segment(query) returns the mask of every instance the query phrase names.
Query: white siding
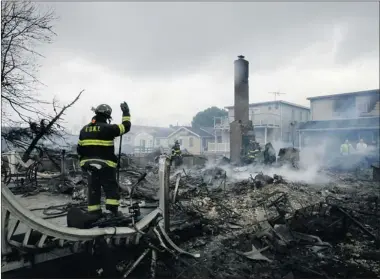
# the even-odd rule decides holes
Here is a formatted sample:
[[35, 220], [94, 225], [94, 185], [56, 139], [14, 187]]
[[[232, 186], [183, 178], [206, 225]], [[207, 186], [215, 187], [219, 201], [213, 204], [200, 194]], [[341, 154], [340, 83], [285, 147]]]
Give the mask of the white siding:
[[233, 120], [234, 122], [234, 108], [229, 108], [228, 111], [228, 117], [230, 124]]
[[147, 133], [144, 132], [142, 133], [137, 134], [134, 140], [134, 145], [135, 147], [144, 146], [144, 141], [145, 143], [145, 147], [148, 148], [153, 148], [153, 140], [154, 140], [153, 136]]
[[360, 117], [360, 114], [363, 113], [363, 108], [370, 105], [371, 97], [370, 95], [366, 95], [362, 96], [355, 96], [355, 102], [354, 109], [347, 109], [344, 115], [334, 112], [334, 105], [336, 100], [343, 100], [347, 98], [347, 96], [342, 96], [338, 98], [333, 98], [335, 99], [329, 98], [323, 99], [311, 100], [312, 115], [311, 119], [314, 121], [331, 120], [341, 119], [354, 118]]
[[154, 147], [161, 147], [165, 148], [170, 147], [169, 142], [167, 138], [155, 138]]
[[[282, 128], [277, 130], [278, 132], [271, 131], [267, 136], [267, 140], [279, 139], [277, 138], [280, 137], [282, 129], [282, 141], [287, 141], [288, 143], [291, 139], [290, 132], [290, 124], [292, 121], [301, 122], [305, 122], [310, 120], [310, 110], [306, 108], [299, 107], [281, 103], [275, 104], [265, 104], [253, 106], [249, 107], [249, 119], [253, 122], [254, 126], [277, 125]], [[257, 134], [257, 138], [261, 141], [264, 137], [263, 132], [256, 128], [255, 131]], [[233, 108], [229, 108], [229, 116], [233, 118]], [[228, 120], [231, 122], [235, 119], [232, 118]]]

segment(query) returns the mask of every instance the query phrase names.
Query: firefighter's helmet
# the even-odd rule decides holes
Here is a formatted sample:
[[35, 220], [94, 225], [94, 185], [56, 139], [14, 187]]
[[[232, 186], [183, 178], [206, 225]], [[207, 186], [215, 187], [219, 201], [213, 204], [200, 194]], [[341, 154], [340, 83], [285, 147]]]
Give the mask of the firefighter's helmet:
[[100, 114], [106, 116], [107, 118], [111, 118], [112, 110], [112, 109], [109, 105], [105, 104], [100, 104], [102, 105], [97, 106], [95, 110], [95, 114], [97, 115]]

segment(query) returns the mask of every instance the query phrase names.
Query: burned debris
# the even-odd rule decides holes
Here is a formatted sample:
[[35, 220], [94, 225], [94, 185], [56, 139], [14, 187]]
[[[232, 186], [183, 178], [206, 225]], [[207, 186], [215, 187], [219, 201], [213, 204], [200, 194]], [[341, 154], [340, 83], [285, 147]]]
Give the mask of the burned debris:
[[[145, 272], [144, 265], [154, 265], [150, 275], [178, 278], [304, 278], [308, 277], [329, 278], [345, 278], [354, 276], [358, 278], [373, 278], [380, 275], [380, 270], [378, 266], [380, 241], [380, 199], [378, 183], [370, 179], [360, 179], [353, 173], [336, 173], [333, 169], [319, 174], [328, 178], [326, 183], [308, 183], [302, 180], [304, 170], [275, 164], [270, 167], [264, 164], [261, 169], [258, 165], [238, 167], [231, 165], [223, 158], [215, 163], [210, 161], [205, 165], [172, 169], [169, 179], [170, 215], [170, 235], [182, 249], [195, 253], [201, 251], [201, 259], [180, 259], [173, 252], [159, 247], [156, 232], [142, 236], [142, 246], [132, 253], [137, 255], [125, 263], [125, 258], [116, 260], [111, 265], [125, 274]], [[49, 219], [65, 215], [74, 207], [86, 207], [86, 174], [81, 173], [74, 155], [60, 152], [50, 152], [57, 162], [61, 157], [60, 169], [51, 164], [49, 168], [40, 160], [21, 170], [17, 177], [13, 177], [12, 190], [14, 194], [31, 195], [47, 192], [70, 196], [73, 202], [63, 205], [43, 208], [44, 219]], [[157, 208], [159, 199], [158, 168], [154, 161], [144, 166], [137, 164], [133, 158], [123, 155], [120, 176], [120, 186], [122, 194], [121, 207], [126, 207], [138, 217], [144, 209]], [[282, 151], [283, 159], [291, 163], [299, 160], [299, 151], [291, 149]], [[101, 220], [95, 225], [102, 227], [123, 225], [126, 220]], [[139, 256], [142, 267], [130, 266]], [[156, 261], [147, 263], [146, 254]], [[157, 258], [153, 251], [166, 256]]]
[[[253, 164], [233, 164], [226, 157], [219, 160], [199, 160], [199, 165], [193, 163], [172, 167], [169, 179], [169, 204], [170, 226], [167, 232], [186, 256], [185, 250], [195, 254], [201, 251], [201, 258], [182, 258], [164, 241], [165, 236], [153, 228], [147, 232], [141, 233], [142, 242], [130, 253], [130, 258], [120, 257], [108, 257], [106, 265], [102, 264], [96, 270], [98, 276], [111, 276], [114, 272], [125, 277], [135, 272], [145, 274], [147, 269], [152, 277], [191, 278], [293, 278], [318, 277], [322, 278], [373, 277], [380, 276], [380, 270], [378, 266], [380, 241], [380, 197], [376, 177], [376, 164], [373, 168], [373, 179], [363, 178], [369, 172], [369, 165], [363, 165], [354, 172], [345, 173], [335, 168], [316, 170], [315, 176], [326, 177], [326, 181], [310, 183], [309, 174], [301, 162], [299, 148], [280, 148], [277, 160], [273, 146], [267, 143], [265, 149], [256, 154]], [[14, 194], [29, 196], [44, 192], [68, 196], [71, 202], [57, 206], [33, 209], [41, 211], [46, 220], [68, 215], [81, 216], [81, 208], [86, 207], [87, 187], [87, 173], [82, 173], [75, 153], [46, 149], [26, 164], [15, 154], [5, 155], [8, 165], [2, 165], [7, 170], [2, 178]], [[148, 211], [158, 207], [159, 195], [159, 171], [155, 152], [147, 163], [141, 165], [132, 157], [120, 154], [120, 172], [121, 208], [127, 209], [131, 218], [102, 218], [94, 223], [69, 225], [80, 228], [128, 226]], [[101, 264], [112, 248], [99, 242], [97, 248]]]
[[[216, 191], [205, 193], [200, 198], [198, 192], [186, 208], [188, 216], [201, 216], [202, 230], [204, 236], [197, 237], [184, 244], [187, 249], [201, 245], [206, 254], [206, 260], [191, 271], [187, 269], [188, 278], [195, 276], [202, 278], [287, 278], [312, 277], [331, 278], [364, 277], [371, 278], [379, 276], [378, 259], [380, 219], [378, 204], [378, 196], [369, 196], [360, 189], [352, 189], [350, 194], [342, 192], [333, 196], [324, 197], [312, 186], [305, 185], [308, 195], [303, 191], [294, 191], [290, 184], [273, 184], [258, 191], [250, 186], [254, 183], [248, 180], [245, 185], [247, 189], [242, 196], [231, 187], [227, 192]], [[208, 274], [200, 277], [200, 270]], [[372, 191], [375, 191], [376, 184], [372, 184]], [[241, 183], [239, 189], [245, 184]]]

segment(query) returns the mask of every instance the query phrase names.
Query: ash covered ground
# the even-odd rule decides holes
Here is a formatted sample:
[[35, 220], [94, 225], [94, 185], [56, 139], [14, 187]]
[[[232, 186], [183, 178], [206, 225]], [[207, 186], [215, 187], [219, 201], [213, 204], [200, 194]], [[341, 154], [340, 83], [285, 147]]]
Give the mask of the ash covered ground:
[[[256, 166], [236, 167], [218, 162], [209, 162], [207, 166], [173, 170], [170, 179], [170, 194], [173, 201], [170, 206], [171, 224], [171, 236], [175, 243], [186, 251], [202, 253], [199, 259], [182, 257], [175, 258], [165, 253], [159, 254], [156, 277], [161, 278], [380, 278], [380, 187], [378, 182], [372, 181], [371, 169], [363, 168], [348, 172], [326, 170], [314, 161], [312, 165], [301, 164], [299, 169], [285, 166], [279, 167]], [[149, 208], [154, 207], [158, 200], [158, 168], [155, 164], [142, 168], [132, 164], [122, 172], [121, 183], [124, 198], [128, 197], [130, 187], [144, 171], [149, 173], [135, 191], [134, 198], [139, 200], [141, 207]], [[12, 188], [14, 193], [24, 195], [26, 200], [41, 192], [54, 193], [71, 197], [72, 202], [85, 206], [86, 188], [86, 180], [79, 176], [73, 176], [64, 181], [52, 180], [32, 186], [25, 185]], [[146, 279], [148, 260], [135, 271], [135, 275]], [[175, 191], [176, 179], [180, 176], [178, 190]], [[126, 262], [118, 262], [121, 271]], [[66, 203], [66, 208], [62, 208], [62, 212], [72, 205]], [[128, 203], [126, 199], [122, 203]]]

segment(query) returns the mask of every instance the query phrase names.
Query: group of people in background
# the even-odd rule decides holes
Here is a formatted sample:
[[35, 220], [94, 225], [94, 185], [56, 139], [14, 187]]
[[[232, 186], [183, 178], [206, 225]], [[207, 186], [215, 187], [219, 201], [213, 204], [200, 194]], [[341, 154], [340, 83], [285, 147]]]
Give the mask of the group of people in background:
[[340, 154], [343, 155], [347, 155], [357, 153], [366, 153], [366, 152], [376, 148], [376, 142], [371, 142], [373, 143], [369, 146], [365, 143], [363, 139], [359, 139], [361, 140], [356, 144], [356, 148], [355, 149], [351, 143], [350, 143], [348, 139], [346, 139], [344, 143], [340, 146]]

